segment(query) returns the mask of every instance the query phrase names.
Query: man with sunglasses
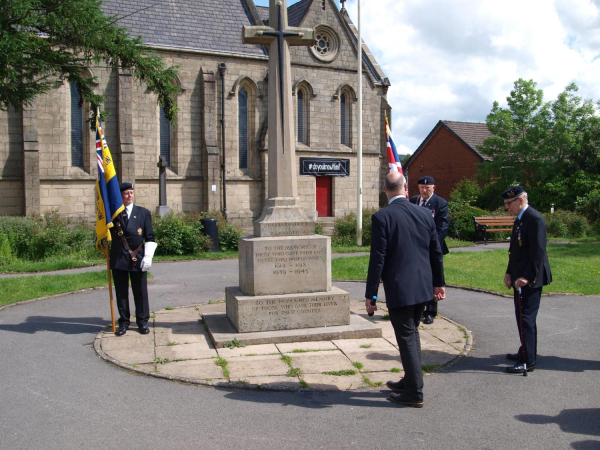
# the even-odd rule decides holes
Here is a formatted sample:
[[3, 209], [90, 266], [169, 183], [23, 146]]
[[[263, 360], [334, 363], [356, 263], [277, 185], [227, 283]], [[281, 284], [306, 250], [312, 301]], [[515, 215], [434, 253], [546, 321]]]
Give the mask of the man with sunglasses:
[[549, 284], [552, 280], [551, 272], [546, 250], [546, 224], [541, 214], [528, 205], [528, 196], [522, 186], [512, 186], [501, 195], [504, 200], [504, 204], [510, 214], [516, 217], [511, 235], [509, 251], [509, 261], [504, 279], [504, 283], [507, 289], [513, 288], [515, 311], [519, 333], [522, 338], [521, 347], [517, 353], [508, 353], [506, 357], [516, 363], [506, 368], [509, 373], [523, 373], [526, 369], [529, 373], [536, 368], [537, 342], [537, 332], [536, 319], [541, 299], [542, 287]]

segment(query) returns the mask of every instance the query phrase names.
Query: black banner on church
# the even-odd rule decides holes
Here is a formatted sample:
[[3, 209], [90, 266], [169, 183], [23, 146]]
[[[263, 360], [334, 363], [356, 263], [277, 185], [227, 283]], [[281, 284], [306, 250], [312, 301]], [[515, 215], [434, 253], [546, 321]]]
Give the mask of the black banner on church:
[[350, 172], [350, 166], [349, 159], [321, 158], [300, 158], [300, 175], [323, 176], [327, 176], [348, 177]]

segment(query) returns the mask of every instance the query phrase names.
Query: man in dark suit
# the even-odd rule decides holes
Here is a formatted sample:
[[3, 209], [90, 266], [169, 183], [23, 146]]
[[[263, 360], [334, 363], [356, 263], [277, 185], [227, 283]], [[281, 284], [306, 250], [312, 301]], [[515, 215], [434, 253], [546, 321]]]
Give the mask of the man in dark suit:
[[[410, 198], [410, 202], [427, 208], [430, 210], [435, 222], [437, 232], [443, 255], [449, 254], [449, 251], [444, 238], [448, 235], [449, 223], [449, 217], [448, 202], [442, 198], [434, 194], [435, 186], [434, 178], [430, 176], [424, 176], [418, 180], [418, 186], [420, 194]], [[423, 316], [423, 324], [432, 324], [437, 314], [438, 310], [437, 302], [432, 300], [426, 304]]]
[[[513, 186], [502, 194], [505, 206], [510, 213], [516, 217], [511, 236], [509, 251], [509, 260], [503, 284], [509, 289], [513, 288], [515, 312], [519, 333], [521, 337], [521, 347], [516, 354], [508, 353], [507, 358], [517, 363], [506, 368], [509, 373], [523, 373], [525, 369], [524, 363], [526, 363], [528, 372], [534, 370], [536, 366], [537, 344], [537, 330], [536, 319], [541, 299], [542, 287], [549, 284], [552, 280], [551, 272], [546, 250], [546, 224], [541, 214], [528, 205], [528, 197], [522, 186]], [[521, 299], [519, 299], [519, 287], [521, 291]]]
[[157, 246], [152, 226], [151, 214], [147, 209], [133, 205], [134, 193], [132, 184], [126, 182], [119, 185], [125, 209], [115, 221], [115, 225], [111, 229], [112, 244], [110, 255], [110, 263], [114, 281], [119, 315], [119, 327], [115, 334], [120, 337], [125, 334], [130, 324], [129, 293], [129, 279], [131, 284], [136, 311], [136, 323], [141, 334], [149, 334], [147, 323], [150, 317], [147, 286], [147, 272], [151, 265], [155, 250]]
[[382, 279], [390, 318], [396, 337], [405, 374], [404, 378], [397, 382], [388, 381], [387, 386], [394, 391], [387, 399], [402, 406], [423, 407], [423, 378], [421, 370], [421, 349], [418, 328], [426, 302], [434, 298], [439, 301], [445, 297], [443, 262], [442, 254], [433, 219], [429, 211], [411, 204], [405, 197], [406, 185], [404, 176], [397, 172], [391, 172], [386, 176], [384, 188], [389, 201], [389, 205], [372, 215], [372, 225], [371, 249], [365, 295], [366, 299], [365, 305], [368, 313], [374, 312], [377, 308], [373, 301], [377, 296], [380, 279]]

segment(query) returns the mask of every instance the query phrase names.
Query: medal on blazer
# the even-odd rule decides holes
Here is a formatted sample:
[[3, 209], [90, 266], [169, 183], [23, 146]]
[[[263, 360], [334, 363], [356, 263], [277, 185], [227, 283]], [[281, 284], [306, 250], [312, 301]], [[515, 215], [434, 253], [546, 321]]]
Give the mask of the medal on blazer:
[[142, 236], [140, 235], [142, 235], [142, 230], [143, 229], [139, 228], [137, 230], [138, 235]]
[[516, 229], [517, 235], [518, 245], [521, 246], [522, 246], [521, 229], [521, 225], [520, 222]]
[[433, 217], [435, 218], [435, 210], [431, 210], [432, 216]]

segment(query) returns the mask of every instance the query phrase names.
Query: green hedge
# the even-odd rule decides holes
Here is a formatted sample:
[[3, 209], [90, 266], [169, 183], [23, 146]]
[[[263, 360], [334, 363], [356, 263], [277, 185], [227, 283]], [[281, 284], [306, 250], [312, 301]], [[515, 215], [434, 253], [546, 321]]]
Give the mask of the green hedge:
[[39, 260], [61, 255], [74, 253], [86, 258], [96, 254], [95, 245], [95, 232], [92, 225], [79, 219], [61, 217], [56, 210], [42, 216], [20, 217], [0, 216], [0, 257], [0, 264], [6, 264], [17, 258], [28, 260]]
[[[473, 216], [487, 216], [494, 215], [487, 211], [459, 202], [449, 202], [449, 229], [448, 236], [456, 239], [470, 241], [475, 241], [476, 239], [475, 227], [474, 223]], [[503, 236], [493, 235], [494, 240]]]
[[[334, 231], [332, 237], [332, 244], [339, 246], [351, 246], [356, 245], [357, 223], [356, 213], [350, 212], [339, 218], [335, 219], [334, 224]], [[365, 246], [370, 246], [371, 242], [371, 232], [372, 228], [371, 223], [371, 216], [379, 209], [375, 208], [370, 208], [368, 209], [363, 209], [362, 220], [362, 244]]]
[[590, 228], [589, 224], [585, 217], [575, 212], [562, 210], [557, 210], [553, 213], [542, 213], [546, 222], [548, 236], [555, 237], [580, 238], [586, 236]]

